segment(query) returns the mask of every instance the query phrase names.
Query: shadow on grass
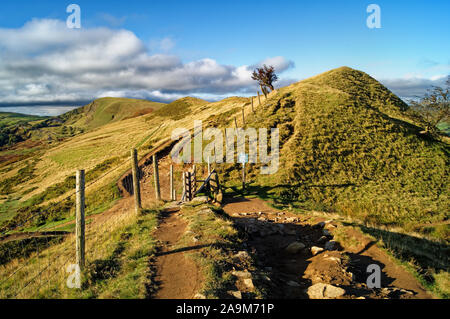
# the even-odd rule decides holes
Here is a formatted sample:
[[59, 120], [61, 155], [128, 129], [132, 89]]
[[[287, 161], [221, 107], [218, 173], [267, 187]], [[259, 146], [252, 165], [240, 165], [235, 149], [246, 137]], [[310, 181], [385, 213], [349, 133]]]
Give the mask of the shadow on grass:
[[396, 258], [405, 261], [409, 261], [413, 260], [416, 265], [421, 269], [421, 274], [428, 280], [433, 280], [428, 274], [428, 270], [431, 269], [436, 272], [442, 270], [449, 271], [450, 267], [450, 262], [449, 258], [450, 254], [450, 247], [447, 245], [431, 241], [427, 239], [376, 228], [353, 223], [344, 223], [344, 225], [348, 225], [359, 228], [364, 233], [373, 237], [378, 241], [383, 243], [383, 246], [393, 253]]

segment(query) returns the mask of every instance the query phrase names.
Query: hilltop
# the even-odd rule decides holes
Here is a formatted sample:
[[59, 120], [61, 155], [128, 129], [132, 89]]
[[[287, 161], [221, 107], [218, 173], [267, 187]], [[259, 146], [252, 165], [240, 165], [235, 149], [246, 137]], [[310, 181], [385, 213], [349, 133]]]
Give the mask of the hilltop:
[[[449, 160], [449, 146], [420, 134], [421, 128], [403, 120], [407, 118], [407, 105], [377, 81], [365, 73], [346, 67], [342, 67], [285, 87], [269, 98], [250, 120], [249, 126], [260, 127], [278, 127], [280, 131], [280, 168], [276, 175], [267, 178], [254, 174], [258, 187], [270, 186], [270, 196], [280, 203], [287, 203], [305, 209], [334, 211], [373, 223], [394, 226], [400, 226], [417, 231], [423, 230], [418, 224], [442, 222], [448, 218]], [[449, 239], [448, 227], [444, 223], [429, 231], [437, 237]]]
[[144, 100], [124, 98], [118, 98], [106, 97], [104, 98], [97, 99], [86, 105], [66, 113], [58, 117], [59, 119], [63, 120], [66, 125], [72, 125], [89, 129], [93, 129], [106, 124], [147, 114], [159, 109], [166, 104]]

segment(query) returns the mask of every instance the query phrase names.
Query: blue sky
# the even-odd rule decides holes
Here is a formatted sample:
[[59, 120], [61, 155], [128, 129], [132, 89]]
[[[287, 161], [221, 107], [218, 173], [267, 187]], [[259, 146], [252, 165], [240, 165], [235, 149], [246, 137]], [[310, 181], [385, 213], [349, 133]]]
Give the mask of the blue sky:
[[[20, 64], [30, 66], [37, 72], [47, 73], [46, 79], [40, 74], [20, 74], [34, 78], [31, 82], [18, 81], [5, 86], [15, 91], [0, 96], [0, 104], [52, 103], [82, 100], [107, 94], [170, 100], [183, 95], [195, 95], [212, 99], [234, 94], [247, 94], [256, 88], [244, 79], [246, 70], [269, 60], [280, 66], [280, 85], [305, 78], [344, 65], [365, 71], [383, 82], [396, 93], [405, 98], [419, 93], [432, 84], [441, 84], [450, 71], [450, 18], [450, 1], [297, 1], [243, 1], [132, 1], [33, 1], [17, 0], [2, 4], [0, 15], [0, 55], [5, 54], [4, 64], [19, 65], [12, 57], [20, 55]], [[59, 37], [48, 31], [38, 34], [23, 26], [35, 19], [36, 28], [46, 30], [50, 21], [61, 21], [52, 28], [62, 28], [68, 15], [65, 9], [71, 2], [81, 6], [82, 35], [95, 43], [99, 41], [92, 33], [100, 28], [109, 30], [100, 39], [111, 37], [111, 42], [102, 48], [114, 48], [118, 46], [115, 32], [127, 31], [127, 37], [136, 38], [129, 41], [130, 47], [123, 56], [111, 58], [114, 63], [128, 59], [134, 61], [145, 52], [142, 64], [117, 70], [123, 74], [131, 69], [138, 73], [134, 84], [112, 81], [106, 85], [89, 87], [89, 81], [78, 77], [81, 71], [100, 81], [104, 78], [94, 72], [106, 73], [105, 69], [94, 71], [81, 67], [81, 62], [75, 64], [71, 78], [82, 84], [59, 89], [66, 89], [71, 95], [58, 93], [49, 73], [54, 72], [54, 77], [61, 75], [61, 69], [50, 71], [35, 64], [55, 55], [64, 60], [63, 50], [54, 47], [70, 48], [65, 39], [72, 38], [73, 33]], [[373, 2], [381, 7], [381, 29], [369, 29], [366, 24], [367, 15], [366, 8]], [[26, 41], [31, 38], [43, 47], [38, 51], [10, 43], [22, 38]], [[144, 69], [163, 79], [159, 88], [156, 80], [141, 76], [143, 65], [148, 65], [150, 59], [152, 67]], [[71, 52], [89, 44], [73, 36], [74, 43]], [[11, 95], [23, 93], [26, 98], [14, 100]], [[161, 67], [155, 67], [155, 55], [161, 60]], [[79, 54], [69, 59], [85, 59], [84, 55]], [[45, 48], [46, 32], [49, 36], [49, 47]], [[36, 96], [45, 90], [47, 99]], [[21, 30], [20, 36], [11, 36], [15, 30]], [[43, 81], [49, 81], [44, 88], [39, 86]], [[0, 61], [0, 92], [1, 88], [1, 65]], [[102, 61], [108, 56], [98, 56]], [[195, 75], [189, 75], [194, 68]]]

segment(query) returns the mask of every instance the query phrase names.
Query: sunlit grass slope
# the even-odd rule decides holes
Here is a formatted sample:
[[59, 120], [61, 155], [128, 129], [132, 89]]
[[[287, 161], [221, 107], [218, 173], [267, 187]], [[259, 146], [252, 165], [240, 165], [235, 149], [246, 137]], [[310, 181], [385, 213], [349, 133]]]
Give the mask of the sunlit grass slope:
[[[363, 72], [343, 67], [300, 82], [281, 89], [264, 104], [251, 119], [250, 125], [256, 127], [280, 127], [281, 159], [280, 168], [276, 175], [267, 177], [256, 175], [259, 186], [275, 187], [268, 192], [280, 202], [291, 203], [302, 208], [335, 211], [378, 224], [404, 227], [410, 230], [420, 230], [420, 224], [443, 222], [448, 219], [449, 195], [449, 146], [420, 134], [421, 128], [400, 120], [405, 116], [406, 104], [375, 80]], [[443, 225], [436, 237], [448, 239], [449, 233], [448, 225]]]

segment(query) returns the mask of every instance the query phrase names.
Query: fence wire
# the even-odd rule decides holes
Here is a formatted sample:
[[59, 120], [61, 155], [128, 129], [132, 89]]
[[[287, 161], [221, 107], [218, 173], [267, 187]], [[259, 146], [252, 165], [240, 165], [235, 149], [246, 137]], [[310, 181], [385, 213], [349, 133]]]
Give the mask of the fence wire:
[[[46, 211], [39, 211], [30, 215], [22, 222], [0, 233], [1, 246], [4, 251], [0, 258], [0, 298], [3, 299], [48, 297], [52, 295], [53, 290], [58, 291], [58, 285], [65, 284], [65, 279], [70, 274], [66, 272], [67, 266], [76, 263], [75, 234], [70, 233], [64, 238], [53, 237], [40, 233], [44, 228], [48, 228], [48, 224], [44, 224], [38, 227], [31, 233], [19, 232], [30, 222], [42, 215]], [[130, 217], [132, 209], [125, 204], [114, 216], [90, 215], [86, 220], [86, 233], [85, 237], [86, 253], [86, 265], [96, 260], [107, 258], [114, 248], [112, 244], [108, 242], [110, 235]], [[112, 173], [122, 168], [127, 161], [126, 160], [112, 169], [85, 184], [85, 190]], [[73, 189], [57, 201], [50, 203], [54, 205], [58, 205], [76, 195], [77, 191]], [[127, 178], [123, 179], [125, 190], [133, 190], [132, 182]], [[17, 240], [13, 237], [9, 241], [7, 236], [19, 236]], [[45, 295], [40, 293], [45, 289], [47, 290]], [[95, 222], [96, 217], [101, 220]]]

